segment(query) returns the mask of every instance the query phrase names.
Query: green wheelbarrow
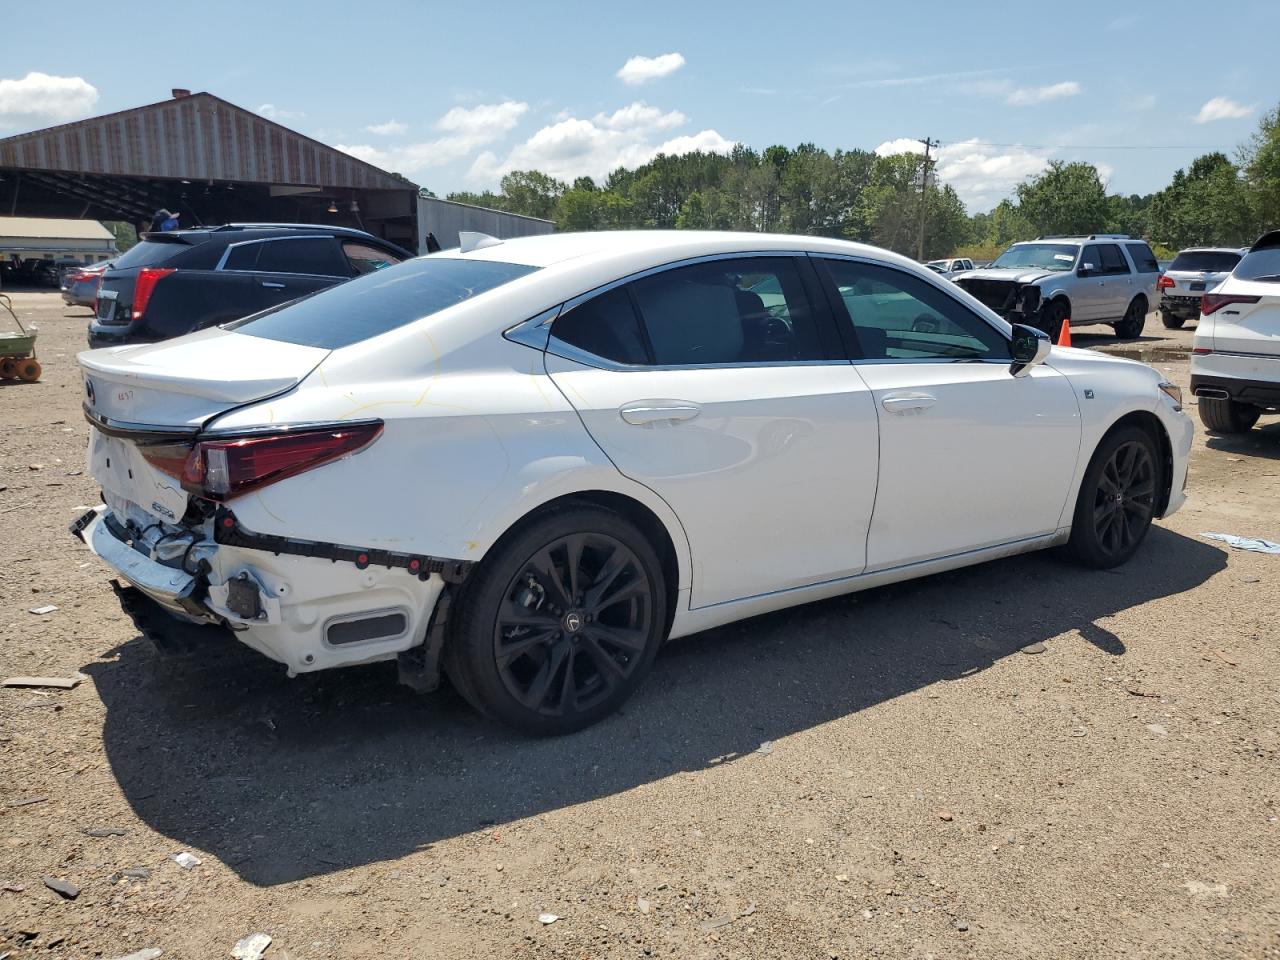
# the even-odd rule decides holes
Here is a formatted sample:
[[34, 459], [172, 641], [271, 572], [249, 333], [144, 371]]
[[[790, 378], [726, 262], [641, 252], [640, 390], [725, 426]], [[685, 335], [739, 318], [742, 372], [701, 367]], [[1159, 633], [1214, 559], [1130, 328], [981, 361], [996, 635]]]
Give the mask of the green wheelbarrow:
[[4, 308], [17, 326], [19, 332], [0, 332], [0, 379], [16, 379], [28, 382], [34, 382], [40, 379], [42, 368], [36, 357], [35, 350], [36, 333], [27, 331], [17, 316], [8, 297], [0, 294], [0, 307]]

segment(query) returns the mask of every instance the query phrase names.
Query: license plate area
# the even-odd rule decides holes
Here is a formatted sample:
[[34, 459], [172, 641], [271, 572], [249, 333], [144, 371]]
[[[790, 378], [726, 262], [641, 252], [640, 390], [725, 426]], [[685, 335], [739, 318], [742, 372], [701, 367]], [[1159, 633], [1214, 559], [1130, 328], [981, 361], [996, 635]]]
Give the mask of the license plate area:
[[133, 443], [119, 438], [107, 436], [95, 430], [91, 434], [89, 461], [90, 473], [103, 489], [105, 499], [114, 514], [126, 518], [136, 509], [159, 521], [175, 523], [185, 515], [188, 497], [177, 479], [160, 472], [146, 461]]
[[1206, 283], [1203, 281], [1194, 281], [1189, 284], [1189, 290], [1196, 292], [1203, 292], [1206, 288]]

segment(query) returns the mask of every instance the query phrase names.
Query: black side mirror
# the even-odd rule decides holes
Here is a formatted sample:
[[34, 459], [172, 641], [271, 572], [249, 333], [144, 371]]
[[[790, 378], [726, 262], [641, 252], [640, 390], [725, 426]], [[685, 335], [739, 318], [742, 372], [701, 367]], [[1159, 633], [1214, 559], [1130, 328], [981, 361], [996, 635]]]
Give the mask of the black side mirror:
[[1047, 359], [1052, 348], [1052, 342], [1047, 334], [1040, 330], [1021, 324], [1014, 324], [1012, 333], [1011, 346], [1012, 361], [1009, 371], [1012, 376], [1019, 378], [1027, 375], [1033, 367], [1042, 363]]

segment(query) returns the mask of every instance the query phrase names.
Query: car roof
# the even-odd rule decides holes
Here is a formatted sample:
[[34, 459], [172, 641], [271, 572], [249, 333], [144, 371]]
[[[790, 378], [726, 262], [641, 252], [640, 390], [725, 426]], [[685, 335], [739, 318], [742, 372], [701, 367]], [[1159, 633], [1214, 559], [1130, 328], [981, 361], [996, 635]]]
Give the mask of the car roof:
[[1248, 248], [1234, 247], [1195, 246], [1182, 249], [1179, 251], [1179, 255], [1186, 253], [1195, 253], [1206, 252], [1244, 254]]
[[[338, 236], [371, 241], [385, 245], [396, 246], [363, 230], [341, 226], [322, 224], [260, 223], [232, 223], [221, 225], [186, 228], [164, 232], [184, 236], [198, 236], [210, 239], [224, 239], [228, 242], [237, 242], [241, 240], [298, 235], [316, 234]], [[155, 232], [144, 232], [141, 237], [145, 239]]]
[[465, 252], [455, 247], [430, 255], [516, 263], [543, 268], [566, 264], [618, 260], [652, 260], [657, 263], [730, 253], [815, 252], [865, 256], [919, 268], [919, 262], [870, 245], [822, 237], [723, 231], [670, 230], [621, 230], [574, 233], [558, 233], [508, 239]]

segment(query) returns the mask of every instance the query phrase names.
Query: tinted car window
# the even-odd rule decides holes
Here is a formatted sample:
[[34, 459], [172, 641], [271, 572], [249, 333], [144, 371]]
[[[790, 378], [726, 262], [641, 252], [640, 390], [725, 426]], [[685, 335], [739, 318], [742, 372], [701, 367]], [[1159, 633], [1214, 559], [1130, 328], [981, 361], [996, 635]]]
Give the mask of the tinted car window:
[[1160, 266], [1153, 252], [1145, 242], [1138, 242], [1125, 245], [1139, 272], [1144, 273], [1159, 272]]
[[1084, 247], [1080, 257], [1080, 268], [1083, 269], [1087, 266], [1091, 267], [1096, 273], [1102, 271], [1101, 262], [1101, 254], [1097, 245], [1089, 245]]
[[1227, 251], [1188, 251], [1179, 253], [1170, 266], [1169, 270], [1223, 272], [1231, 272], [1241, 260], [1241, 254]]
[[585, 302], [557, 318], [552, 329], [552, 335], [560, 341], [594, 355], [614, 362], [632, 365], [643, 365], [651, 362], [628, 287], [617, 287]]
[[374, 337], [440, 311], [535, 271], [537, 267], [500, 262], [446, 258], [424, 258], [405, 262], [354, 279], [262, 314], [226, 325], [240, 333], [309, 346], [336, 349]]
[[388, 252], [363, 243], [352, 241], [343, 241], [342, 246], [343, 252], [347, 259], [349, 265], [356, 274], [370, 273], [397, 263], [402, 259]]
[[1280, 247], [1269, 247], [1246, 253], [1233, 272], [1233, 276], [1239, 279], [1273, 282], [1280, 282]]
[[127, 269], [161, 265], [191, 251], [192, 245], [182, 241], [144, 241], [138, 243], [116, 260], [114, 269]]
[[261, 272], [304, 274], [330, 276], [349, 276], [351, 272], [334, 241], [327, 237], [298, 238], [266, 240], [261, 245], [256, 269]]
[[1118, 245], [1114, 244], [1102, 244], [1098, 247], [1101, 258], [1101, 272], [1109, 274], [1130, 274], [1131, 270]]
[[693, 365], [799, 361], [825, 359], [813, 311], [810, 305], [797, 266], [792, 258], [750, 257], [718, 260], [665, 271], [631, 283], [656, 365]]
[[223, 265], [223, 270], [233, 270], [238, 271], [253, 270], [257, 267], [258, 258], [263, 246], [261, 242], [248, 242], [234, 245], [228, 248], [225, 261]]
[[872, 360], [949, 359], [1007, 359], [1011, 356], [1008, 341], [1002, 333], [932, 284], [901, 270], [855, 261], [825, 260], [825, 265], [852, 322], [861, 357]]

